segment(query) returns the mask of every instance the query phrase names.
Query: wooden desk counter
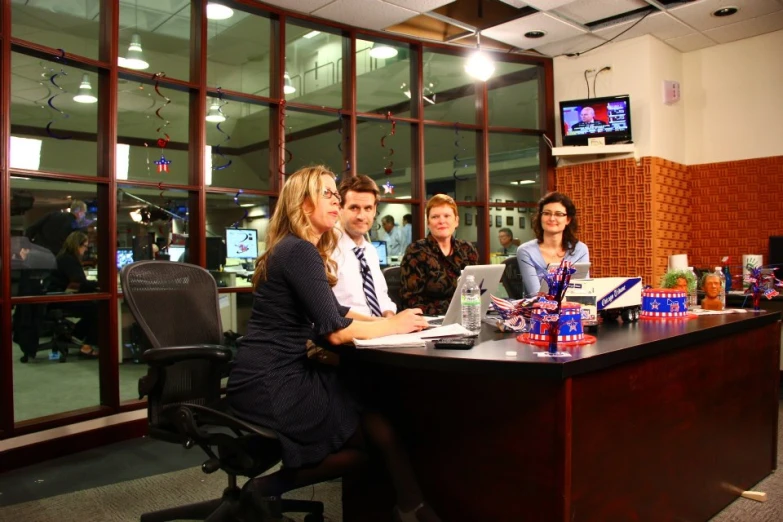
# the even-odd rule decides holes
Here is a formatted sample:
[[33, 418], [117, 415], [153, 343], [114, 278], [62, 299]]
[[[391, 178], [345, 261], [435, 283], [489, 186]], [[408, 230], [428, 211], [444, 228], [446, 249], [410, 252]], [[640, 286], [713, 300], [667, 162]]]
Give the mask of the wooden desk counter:
[[[574, 349], [569, 359], [538, 358], [533, 352], [541, 349], [487, 330], [482, 332], [481, 343], [468, 352], [424, 349], [361, 350], [354, 355], [364, 380], [364, 397], [371, 397], [391, 417], [408, 447], [426, 499], [446, 522], [510, 521], [579, 522], [707, 520], [775, 469], [779, 391], [780, 314], [765, 312], [702, 317], [684, 322], [645, 321], [628, 325], [610, 324], [599, 327], [597, 343]], [[344, 521], [389, 521], [393, 495], [386, 478], [374, 469], [343, 481]]]

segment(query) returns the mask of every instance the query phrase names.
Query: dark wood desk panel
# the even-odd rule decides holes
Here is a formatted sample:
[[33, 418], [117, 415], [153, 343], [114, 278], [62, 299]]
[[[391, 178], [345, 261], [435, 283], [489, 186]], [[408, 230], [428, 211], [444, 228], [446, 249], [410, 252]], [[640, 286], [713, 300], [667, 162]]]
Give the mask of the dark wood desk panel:
[[[705, 520], [775, 468], [776, 454], [778, 363], [780, 331], [779, 314], [712, 316], [682, 323], [644, 322], [633, 325], [608, 325], [601, 327], [596, 344], [577, 349], [569, 361], [535, 357], [532, 347], [495, 333], [482, 332], [482, 343], [469, 352], [411, 349], [360, 351], [356, 355], [368, 388], [366, 396], [376, 398], [393, 419], [407, 443], [426, 498], [447, 522], [536, 521], [677, 520]], [[344, 480], [344, 521], [388, 521], [393, 498], [387, 478], [370, 473]]]

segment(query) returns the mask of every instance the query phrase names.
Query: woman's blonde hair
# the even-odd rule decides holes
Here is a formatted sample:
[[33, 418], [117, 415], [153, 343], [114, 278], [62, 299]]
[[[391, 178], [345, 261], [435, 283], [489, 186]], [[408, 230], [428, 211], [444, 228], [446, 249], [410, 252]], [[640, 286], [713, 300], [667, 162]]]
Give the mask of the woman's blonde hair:
[[[252, 283], [254, 288], [268, 277], [268, 260], [278, 243], [289, 234], [309, 242], [314, 232], [309, 217], [303, 207], [305, 202], [309, 200], [315, 207], [322, 196], [323, 185], [321, 177], [326, 175], [336, 177], [327, 166], [318, 165], [302, 168], [288, 177], [282, 189], [275, 209], [269, 223], [266, 238], [266, 251], [256, 261]], [[316, 246], [323, 261], [328, 282], [331, 287], [337, 283], [337, 266], [331, 255], [337, 244], [336, 236], [332, 230], [322, 234]]]
[[74, 231], [68, 235], [61, 249], [58, 254], [58, 257], [67, 254], [80, 258], [79, 248], [84, 244], [88, 242], [88, 235], [80, 231]]

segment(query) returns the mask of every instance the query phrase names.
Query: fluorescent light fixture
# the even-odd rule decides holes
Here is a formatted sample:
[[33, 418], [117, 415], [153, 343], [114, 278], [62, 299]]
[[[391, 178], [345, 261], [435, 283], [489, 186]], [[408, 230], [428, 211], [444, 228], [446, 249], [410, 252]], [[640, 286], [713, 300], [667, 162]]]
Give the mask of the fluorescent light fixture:
[[41, 154], [42, 140], [38, 139], [11, 136], [10, 145], [10, 162], [9, 167], [12, 168], [32, 170], [39, 170]]
[[408, 200], [406, 199], [411, 199], [412, 197], [411, 195], [407, 195], [405, 196], [397, 196], [396, 199], [403, 199]]
[[134, 223], [139, 223], [141, 222], [143, 218], [142, 216], [141, 209], [137, 209], [137, 210], [129, 212], [129, 215]]
[[212, 185], [212, 147], [208, 145], [205, 148], [205, 183], [207, 185]]
[[293, 84], [289, 75], [288, 72], [285, 72], [284, 77], [284, 89], [283, 89], [285, 94], [292, 94], [296, 92], [296, 88]]
[[381, 59], [387, 59], [395, 56], [399, 53], [395, 48], [385, 44], [378, 44], [374, 44], [369, 52], [369, 55], [374, 58]]
[[149, 63], [144, 58], [139, 34], [133, 34], [131, 40], [125, 59], [121, 57], [118, 61], [120, 66], [135, 70], [144, 70], [149, 68]]
[[78, 92], [73, 98], [74, 102], [80, 103], [89, 104], [97, 102], [97, 97], [93, 94], [91, 85], [88, 74], [83, 74], [80, 86], [79, 87]]
[[[537, 182], [534, 180], [521, 180], [515, 183], [518, 185], [522, 185], [533, 184]], [[511, 183], [514, 184], [514, 182]]]
[[206, 15], [208, 19], [213, 20], [224, 20], [229, 18], [233, 16], [233, 10], [230, 8], [221, 4], [209, 2], [206, 8]]
[[481, 81], [486, 81], [491, 77], [495, 70], [495, 66], [493, 60], [485, 53], [477, 49], [468, 59], [464, 67], [466, 73], [472, 77]]
[[212, 103], [206, 116], [206, 121], [213, 123], [221, 123], [226, 121], [226, 117], [220, 110], [220, 104], [216, 101]]
[[308, 39], [310, 39], [320, 34], [320, 31], [314, 30], [304, 35], [303, 38]]
[[117, 143], [116, 146], [115, 157], [116, 179], [121, 180], [127, 180], [129, 171], [129, 161], [130, 145]]

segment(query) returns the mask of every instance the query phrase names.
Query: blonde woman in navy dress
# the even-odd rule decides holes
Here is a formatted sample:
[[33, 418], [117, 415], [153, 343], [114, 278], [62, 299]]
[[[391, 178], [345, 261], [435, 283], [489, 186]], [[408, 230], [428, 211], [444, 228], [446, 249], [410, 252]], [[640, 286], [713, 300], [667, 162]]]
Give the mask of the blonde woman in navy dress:
[[364, 411], [342, 385], [332, 367], [310, 361], [307, 357], [308, 341], [323, 341], [338, 345], [361, 339], [418, 331], [428, 326], [419, 309], [407, 310], [389, 318], [373, 318], [357, 314], [338, 304], [331, 289], [336, 284], [336, 264], [330, 257], [337, 243], [333, 228], [339, 216], [340, 200], [333, 173], [324, 166], [302, 168], [287, 179], [268, 227], [266, 252], [258, 258], [253, 278], [254, 298], [247, 334], [242, 340], [227, 386], [228, 399], [237, 416], [277, 431], [282, 447], [283, 468], [275, 473], [254, 479], [245, 486], [257, 497], [276, 497], [287, 491], [345, 475], [367, 460], [364, 437], [381, 449], [397, 492], [397, 519], [404, 521], [440, 521], [424, 502], [406, 454], [397, 442], [389, 425], [379, 414]]

